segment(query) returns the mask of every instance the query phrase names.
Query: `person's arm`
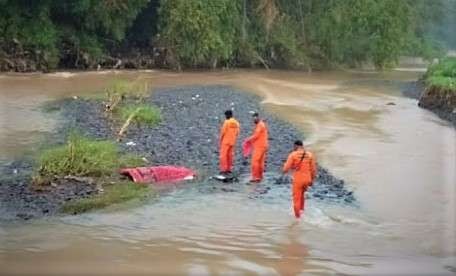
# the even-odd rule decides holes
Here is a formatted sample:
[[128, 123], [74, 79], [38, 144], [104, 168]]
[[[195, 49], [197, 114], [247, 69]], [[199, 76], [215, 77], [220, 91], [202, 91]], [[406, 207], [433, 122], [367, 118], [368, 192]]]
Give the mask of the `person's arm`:
[[227, 122], [226, 120], [223, 124], [223, 125], [220, 132], [220, 138], [219, 143], [221, 146], [224, 137], [226, 133], [227, 127]]
[[257, 125], [255, 128], [254, 132], [247, 140], [251, 143], [252, 143], [256, 140], [261, 136], [261, 131], [262, 133], [263, 127], [261, 125]]
[[293, 153], [291, 153], [288, 157], [286, 162], [285, 163], [283, 167], [283, 174], [289, 173], [287, 172], [292, 168], [293, 164]]
[[312, 182], [314, 181], [317, 175], [317, 170], [316, 159], [314, 155], [312, 153], [311, 155], [311, 161], [310, 159], [311, 165], [311, 170]]
[[240, 125], [237, 121], [236, 125], [237, 125], [235, 137], [239, 137], [238, 136], [240, 132]]

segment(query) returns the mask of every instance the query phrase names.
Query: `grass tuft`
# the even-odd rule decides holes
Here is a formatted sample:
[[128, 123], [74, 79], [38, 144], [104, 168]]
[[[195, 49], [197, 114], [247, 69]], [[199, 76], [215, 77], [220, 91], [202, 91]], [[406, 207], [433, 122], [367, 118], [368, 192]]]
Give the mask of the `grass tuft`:
[[114, 142], [106, 141], [93, 140], [76, 133], [71, 133], [66, 144], [49, 149], [42, 152], [38, 159], [38, 170], [34, 178], [36, 184], [45, 184], [54, 178], [62, 177], [68, 175], [81, 176], [102, 177], [111, 175], [117, 171], [117, 169], [123, 166], [134, 166], [145, 164], [140, 158], [130, 154], [126, 155], [121, 155], [118, 150], [117, 146]]
[[138, 105], [131, 105], [121, 106], [119, 109], [120, 117], [125, 121], [134, 113], [133, 121], [137, 123], [144, 124], [151, 126], [158, 124], [161, 120], [161, 114], [159, 109], [153, 106], [148, 105], [144, 104]]
[[111, 82], [105, 90], [108, 95], [119, 95], [125, 97], [131, 97], [142, 98], [146, 97], [150, 87], [147, 81], [142, 80], [138, 79], [133, 81], [118, 79]]

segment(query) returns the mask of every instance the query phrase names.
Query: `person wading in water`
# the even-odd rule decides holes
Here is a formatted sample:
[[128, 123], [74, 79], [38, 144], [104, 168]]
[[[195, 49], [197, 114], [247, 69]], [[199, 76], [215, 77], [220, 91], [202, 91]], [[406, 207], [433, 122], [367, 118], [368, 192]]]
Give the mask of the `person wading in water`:
[[317, 168], [315, 158], [311, 152], [306, 150], [301, 140], [294, 141], [294, 151], [290, 153], [283, 167], [283, 173], [285, 174], [292, 170], [294, 171], [293, 175], [293, 179], [292, 196], [294, 213], [296, 218], [300, 218], [301, 212], [305, 211], [304, 210], [305, 200], [305, 193], [308, 187], [312, 185], [316, 177], [317, 173]]

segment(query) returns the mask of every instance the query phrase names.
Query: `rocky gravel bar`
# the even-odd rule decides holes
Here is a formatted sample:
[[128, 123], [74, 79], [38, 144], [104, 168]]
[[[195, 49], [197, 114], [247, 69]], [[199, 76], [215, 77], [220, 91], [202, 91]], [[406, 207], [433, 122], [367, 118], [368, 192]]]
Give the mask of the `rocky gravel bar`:
[[[296, 139], [304, 139], [304, 134], [291, 124], [278, 118], [267, 112], [261, 106], [259, 97], [238, 90], [228, 86], [187, 86], [182, 87], [158, 89], [146, 99], [147, 103], [157, 106], [161, 111], [162, 120], [157, 126], [149, 127], [132, 124], [119, 146], [123, 152], [135, 153], [148, 160], [149, 165], [182, 165], [196, 170], [199, 176], [197, 182], [204, 187], [201, 191], [221, 192], [232, 191], [241, 185], [246, 185], [249, 177], [250, 167], [242, 164], [241, 142], [253, 132], [252, 112], [259, 112], [267, 123], [269, 130], [269, 142], [270, 146], [267, 157], [265, 180], [260, 184], [263, 188], [258, 194], [271, 193], [277, 187], [290, 186], [290, 178], [281, 179], [280, 170]], [[14, 162], [2, 168], [10, 176], [13, 169], [27, 172], [0, 182], [0, 210], [12, 217], [29, 218], [55, 214], [63, 202], [76, 198], [89, 196], [97, 191], [94, 185], [77, 183], [73, 180], [67, 180], [69, 185], [61, 185], [49, 191], [33, 191], [29, 187], [31, 166], [29, 162]], [[63, 122], [51, 140], [61, 143], [70, 129], [79, 129], [83, 134], [100, 139], [114, 139], [120, 123], [115, 122], [105, 114], [102, 103], [98, 100], [78, 99], [66, 99], [58, 103]], [[233, 109], [235, 118], [241, 123], [241, 131], [236, 150], [235, 173], [240, 181], [234, 184], [224, 183], [209, 179], [211, 175], [218, 173], [218, 136], [226, 109]], [[320, 166], [316, 182], [309, 191], [307, 197], [335, 204], [357, 205], [353, 192], [346, 189], [344, 181], [336, 178]]]

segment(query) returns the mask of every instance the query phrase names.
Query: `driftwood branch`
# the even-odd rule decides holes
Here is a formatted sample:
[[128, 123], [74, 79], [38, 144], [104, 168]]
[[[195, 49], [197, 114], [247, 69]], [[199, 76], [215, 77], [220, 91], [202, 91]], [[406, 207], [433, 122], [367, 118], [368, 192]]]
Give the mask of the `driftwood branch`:
[[123, 125], [117, 135], [118, 136], [117, 141], [121, 141], [122, 137], [131, 123], [134, 118], [138, 113], [140, 110], [140, 108], [138, 108], [133, 112], [132, 112]]
[[270, 69], [268, 65], [264, 59], [257, 53], [256, 52], [256, 56], [258, 60], [262, 63], [266, 70], [269, 70]]

